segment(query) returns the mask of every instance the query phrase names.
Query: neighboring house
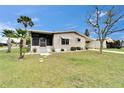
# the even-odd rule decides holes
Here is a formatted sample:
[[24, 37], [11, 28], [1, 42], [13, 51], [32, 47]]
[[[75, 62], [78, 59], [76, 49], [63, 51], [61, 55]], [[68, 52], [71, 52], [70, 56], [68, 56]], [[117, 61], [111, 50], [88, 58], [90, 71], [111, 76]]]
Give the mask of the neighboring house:
[[[1, 37], [0, 40], [0, 46], [7, 46], [7, 42], [8, 38], [6, 37]], [[11, 38], [11, 42], [13, 39], [14, 42], [18, 44], [20, 41], [20, 39], [16, 38]]]
[[[99, 41], [93, 39], [74, 31], [60, 32], [55, 32], [39, 31], [31, 31], [32, 40], [31, 43], [31, 52], [41, 53], [46, 52], [52, 52], [52, 50], [57, 51], [55, 52], [59, 52], [64, 49], [64, 51], [70, 51], [71, 47], [80, 47], [81, 49], [85, 49], [86, 47], [91, 48], [99, 48], [100, 46], [100, 45]], [[106, 43], [105, 41], [103, 47], [106, 48]]]
[[121, 41], [122, 45], [121, 43], [121, 46], [124, 47], [124, 41]]
[[106, 40], [106, 42], [110, 43], [110, 42], [114, 43], [114, 40], [109, 37], [107, 37]]
[[[87, 47], [93, 49], [99, 49], [100, 47], [100, 42], [101, 41], [97, 40], [91, 39], [93, 40], [87, 41]], [[103, 48], [106, 48], [106, 41], [104, 41], [103, 44]]]
[[19, 44], [17, 43], [20, 43], [20, 38], [11, 38], [11, 41], [12, 39], [15, 43]]
[[[95, 49], [99, 49], [100, 47], [100, 41], [98, 39], [88, 38], [86, 41], [86, 47], [88, 48]], [[110, 42], [108, 43], [113, 42], [115, 42], [110, 38], [108, 37], [104, 40], [103, 44], [103, 48], [107, 48], [107, 42]]]

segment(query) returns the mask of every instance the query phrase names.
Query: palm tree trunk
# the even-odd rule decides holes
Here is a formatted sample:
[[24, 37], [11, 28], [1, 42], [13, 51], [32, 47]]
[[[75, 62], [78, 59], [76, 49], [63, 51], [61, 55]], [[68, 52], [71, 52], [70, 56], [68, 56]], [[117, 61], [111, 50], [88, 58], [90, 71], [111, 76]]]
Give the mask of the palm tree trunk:
[[[26, 39], [27, 38], [23, 39], [23, 46], [26, 47]], [[26, 26], [25, 29], [26, 31]]]
[[23, 46], [26, 47], [26, 39], [23, 39]]
[[28, 30], [29, 35], [28, 39], [29, 38], [28, 44], [28, 48], [31, 49], [31, 34]]
[[7, 53], [10, 53], [11, 51], [11, 45], [12, 47], [10, 38], [9, 36], [7, 42], [7, 46], [8, 48]]
[[19, 59], [22, 59], [23, 57], [22, 49], [23, 47], [23, 39], [21, 39], [20, 42], [20, 54]]
[[[31, 36], [29, 31], [27, 31], [27, 37], [29, 38], [29, 42], [31, 42]], [[23, 46], [26, 47], [26, 43], [27, 39], [25, 39], [24, 42], [25, 45]], [[28, 46], [28, 48], [31, 48], [31, 44], [30, 46], [31, 43], [29, 43]], [[26, 26], [25, 29], [26, 30], [27, 30]]]

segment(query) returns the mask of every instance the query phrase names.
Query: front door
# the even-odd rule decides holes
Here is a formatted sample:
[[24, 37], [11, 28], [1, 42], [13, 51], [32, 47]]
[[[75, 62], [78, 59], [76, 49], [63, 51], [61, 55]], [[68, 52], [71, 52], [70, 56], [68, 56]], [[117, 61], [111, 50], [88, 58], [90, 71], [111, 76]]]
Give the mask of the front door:
[[43, 38], [43, 37], [39, 39], [39, 47], [40, 45], [39, 49], [40, 47], [40, 53], [46, 53], [47, 52], [47, 48], [46, 45], [47, 47], [47, 42], [46, 38]]
[[40, 47], [46, 47], [46, 38], [41, 38], [40, 37], [39, 42]]

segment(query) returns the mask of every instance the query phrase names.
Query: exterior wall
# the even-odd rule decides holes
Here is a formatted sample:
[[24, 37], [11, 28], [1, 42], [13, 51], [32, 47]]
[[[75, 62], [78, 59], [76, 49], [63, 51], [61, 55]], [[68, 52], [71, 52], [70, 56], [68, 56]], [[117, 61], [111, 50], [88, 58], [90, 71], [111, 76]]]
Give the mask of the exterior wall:
[[[88, 48], [94, 49], [97, 48], [95, 49], [100, 48], [100, 42], [98, 41], [90, 41], [89, 45], [88, 43]], [[103, 48], [106, 48], [106, 41], [104, 41], [103, 44]]]
[[31, 53], [33, 53], [33, 49], [36, 49], [37, 50], [36, 53], [41, 53], [48, 52], [52, 52], [53, 47], [51, 46], [42, 47], [38, 46], [31, 46]]
[[52, 52], [53, 46], [47, 46], [46, 49], [47, 47], [47, 52]]
[[33, 49], [36, 49], [36, 53], [40, 53], [40, 51], [39, 46], [31, 46], [31, 53], [35, 53], [33, 51]]
[[[75, 33], [62, 33], [64, 34], [60, 33], [62, 34], [54, 34], [54, 35], [53, 39], [54, 37], [53, 42], [53, 46], [56, 52], [60, 52], [62, 48], [63, 49], [66, 50], [64, 51], [70, 50], [71, 47], [83, 47], [81, 48], [85, 49], [85, 38]], [[69, 45], [62, 45], [61, 42], [61, 38], [64, 37], [65, 37], [69, 39]], [[77, 40], [77, 38], [80, 38], [81, 40], [79, 43]]]
[[122, 47], [124, 47], [124, 41], [122, 41]]

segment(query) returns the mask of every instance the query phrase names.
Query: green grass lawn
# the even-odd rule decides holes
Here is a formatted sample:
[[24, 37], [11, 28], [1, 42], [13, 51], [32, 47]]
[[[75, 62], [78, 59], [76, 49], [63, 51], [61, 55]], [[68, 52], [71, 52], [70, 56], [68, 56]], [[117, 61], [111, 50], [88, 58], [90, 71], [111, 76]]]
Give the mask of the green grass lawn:
[[68, 53], [54, 54], [44, 59], [44, 62], [40, 63], [39, 60], [40, 55], [30, 55], [26, 56], [24, 60], [18, 60], [18, 55], [17, 50], [13, 50], [12, 53], [7, 53], [4, 51], [0, 51], [0, 87], [43, 87], [71, 87], [124, 87], [124, 55], [108, 53], [103, 53], [103, 55], [102, 55], [97, 52], [88, 51], [78, 52]]
[[5, 46], [0, 46], [0, 48], [3, 48]]
[[106, 49], [103, 50], [107, 50], [114, 51], [124, 52], [124, 48], [116, 49], [118, 48], [110, 48]]

